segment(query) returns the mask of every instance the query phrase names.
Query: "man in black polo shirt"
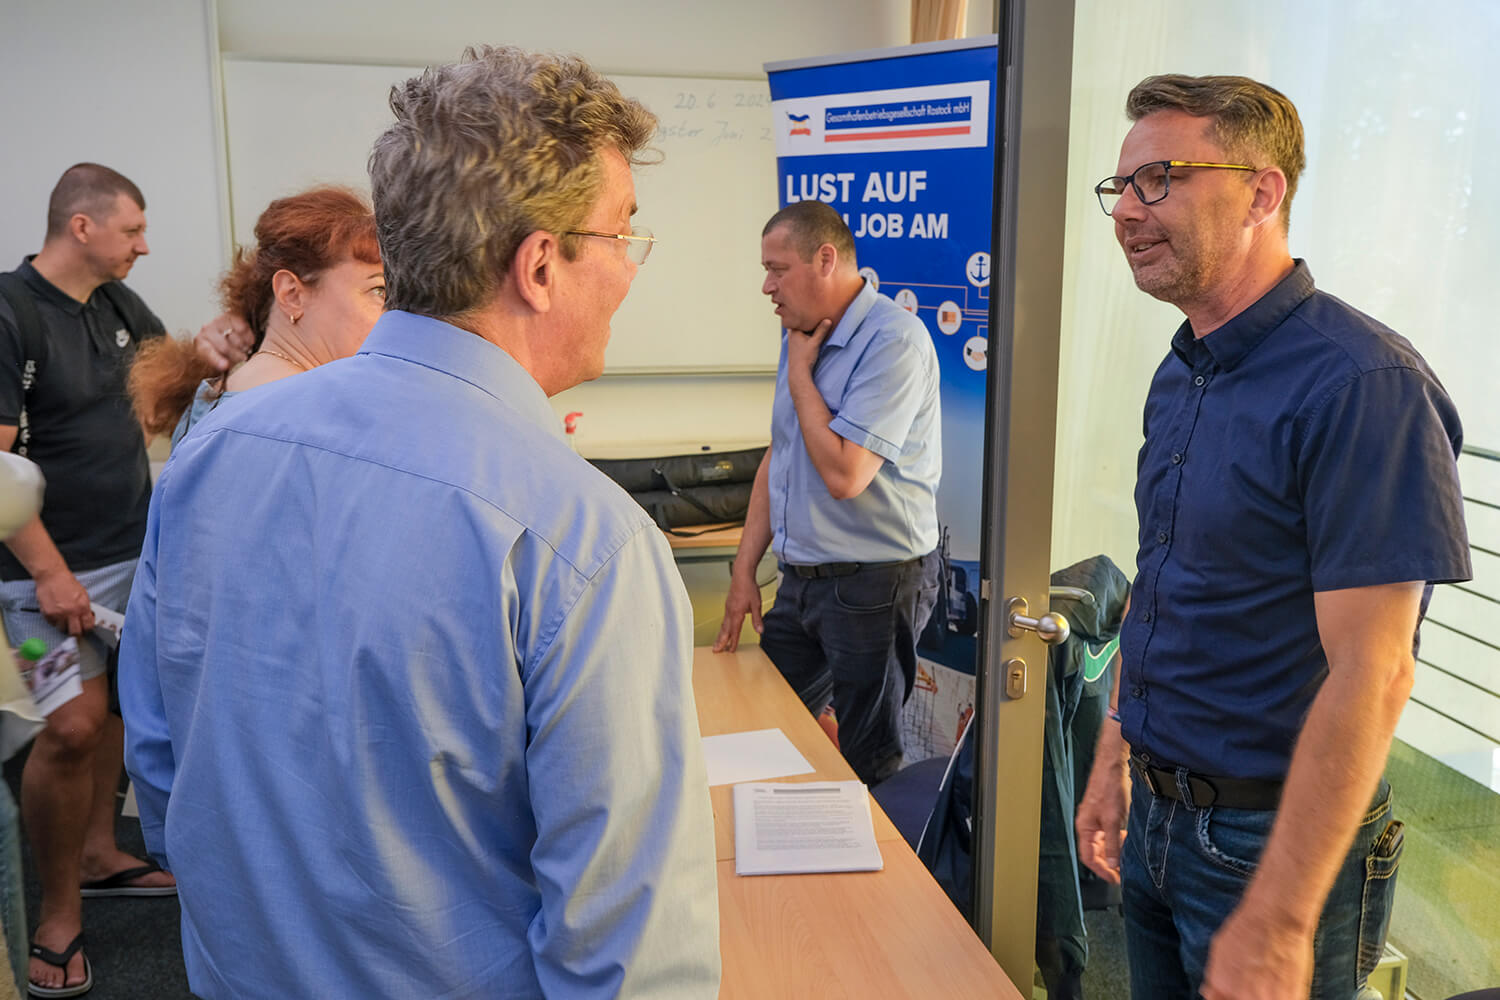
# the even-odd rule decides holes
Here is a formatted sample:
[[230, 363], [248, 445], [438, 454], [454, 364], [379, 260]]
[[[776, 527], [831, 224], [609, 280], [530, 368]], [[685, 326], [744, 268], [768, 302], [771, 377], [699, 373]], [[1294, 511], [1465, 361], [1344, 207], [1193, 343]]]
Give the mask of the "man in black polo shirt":
[[1117, 709], [1101, 733], [1095, 766], [1077, 819], [1080, 855], [1094, 871], [1123, 883], [1132, 994], [1137, 999], [1358, 997], [1381, 953], [1401, 843], [1382, 770], [1397, 721], [1412, 685], [1414, 638], [1431, 583], [1469, 579], [1470, 567], [1456, 465], [1462, 431], [1453, 404], [1410, 342], [1314, 286], [1308, 266], [1288, 252], [1289, 205], [1305, 161], [1301, 123], [1290, 100], [1248, 78], [1163, 76], [1143, 80], [1126, 100], [1131, 127], [1113, 176], [1096, 188], [1140, 289], [1186, 313], [1148, 394], [1135, 495], [1139, 519], [1138, 571], [1122, 635]]
[[0, 283], [0, 447], [18, 451], [37, 463], [47, 480], [42, 514], [8, 540], [0, 555], [0, 606], [11, 643], [40, 636], [52, 647], [70, 635], [78, 637], [83, 693], [54, 711], [36, 740], [23, 778], [22, 813], [41, 879], [42, 903], [33, 939], [30, 975], [35, 995], [68, 996], [87, 988], [92, 974], [81, 948], [81, 891], [96, 895], [164, 895], [176, 892], [172, 877], [118, 850], [113, 836], [115, 793], [121, 766], [122, 724], [108, 711], [107, 648], [95, 632], [94, 604], [123, 613], [143, 538], [150, 493], [149, 469], [141, 428], [132, 415], [124, 380], [139, 340], [164, 333], [163, 324], [121, 281], [147, 248], [143, 196], [133, 183], [108, 167], [80, 163], [64, 173], [49, 199], [47, 236], [42, 250]]

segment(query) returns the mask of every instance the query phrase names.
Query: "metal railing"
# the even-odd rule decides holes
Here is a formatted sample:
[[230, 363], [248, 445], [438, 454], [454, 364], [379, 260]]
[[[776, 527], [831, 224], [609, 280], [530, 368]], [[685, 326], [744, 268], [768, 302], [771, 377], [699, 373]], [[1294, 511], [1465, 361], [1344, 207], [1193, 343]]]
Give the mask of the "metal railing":
[[[1472, 643], [1481, 654], [1500, 660], [1500, 643], [1484, 636], [1474, 615], [1462, 616], [1444, 606], [1428, 616], [1424, 623], [1424, 633], [1433, 626], [1451, 633], [1465, 643]], [[1492, 744], [1500, 745], [1500, 733], [1486, 731], [1481, 720], [1465, 719], [1414, 694], [1409, 701]], [[1452, 664], [1446, 666], [1418, 653], [1417, 663], [1466, 685], [1477, 693], [1500, 700], [1500, 691], [1455, 669]], [[1483, 608], [1492, 609], [1490, 621], [1500, 620], [1500, 597], [1485, 593], [1472, 582], [1443, 585], [1477, 600]], [[1477, 490], [1466, 489], [1463, 498], [1467, 509], [1485, 509], [1500, 512], [1500, 495], [1490, 497], [1477, 495]], [[1500, 559], [1500, 539], [1478, 541], [1470, 534], [1470, 550], [1477, 556]], [[1461, 453], [1473, 460], [1496, 463], [1500, 469], [1500, 453], [1476, 446], [1465, 445]]]

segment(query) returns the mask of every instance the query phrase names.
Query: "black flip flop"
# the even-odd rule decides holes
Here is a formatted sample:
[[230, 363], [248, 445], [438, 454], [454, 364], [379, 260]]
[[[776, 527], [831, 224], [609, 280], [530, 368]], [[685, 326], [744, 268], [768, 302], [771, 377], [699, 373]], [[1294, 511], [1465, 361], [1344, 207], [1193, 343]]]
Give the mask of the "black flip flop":
[[43, 998], [68, 998], [83, 995], [92, 989], [94, 982], [91, 965], [87, 956], [84, 956], [84, 979], [82, 983], [66, 985], [68, 961], [84, 946], [84, 935], [81, 931], [72, 941], [62, 953], [55, 952], [31, 941], [30, 946], [30, 956], [62, 970], [65, 985], [58, 987], [45, 987], [28, 981], [29, 996]]
[[174, 896], [178, 893], [175, 884], [167, 886], [136, 886], [129, 883], [163, 869], [152, 861], [138, 866], [125, 869], [103, 878], [83, 883], [80, 887], [80, 895], [86, 898], [109, 897], [155, 897]]

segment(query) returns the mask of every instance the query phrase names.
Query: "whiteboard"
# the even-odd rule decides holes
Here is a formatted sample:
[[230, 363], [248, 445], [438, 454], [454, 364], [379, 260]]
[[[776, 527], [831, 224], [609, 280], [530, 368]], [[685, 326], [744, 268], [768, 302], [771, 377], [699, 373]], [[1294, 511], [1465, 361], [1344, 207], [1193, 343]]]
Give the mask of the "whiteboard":
[[[622, 92], [641, 101], [661, 118], [653, 146], [663, 154], [662, 162], [636, 170], [637, 222], [653, 230], [659, 241], [616, 316], [606, 359], [606, 374], [775, 371], [779, 345], [779, 323], [759, 290], [762, 279], [759, 257], [760, 229], [778, 207], [769, 92], [766, 81], [612, 76]], [[261, 61], [227, 57], [222, 61], [233, 237], [237, 243], [251, 244], [255, 219], [270, 201], [318, 183], [339, 183], [369, 192], [366, 163], [373, 141], [393, 120], [387, 104], [389, 87], [420, 72], [422, 67]]]

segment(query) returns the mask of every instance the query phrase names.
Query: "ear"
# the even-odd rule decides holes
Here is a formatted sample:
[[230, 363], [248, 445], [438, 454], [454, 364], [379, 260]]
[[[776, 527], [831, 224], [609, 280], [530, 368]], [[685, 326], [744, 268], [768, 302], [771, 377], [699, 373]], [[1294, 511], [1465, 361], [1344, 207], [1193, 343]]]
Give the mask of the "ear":
[[817, 249], [816, 262], [820, 276], [826, 278], [834, 273], [838, 265], [838, 251], [832, 244], [824, 243]]
[[528, 235], [517, 248], [508, 273], [508, 279], [520, 299], [537, 313], [550, 312], [552, 300], [557, 293], [561, 252], [559, 238], [555, 234], [542, 230], [537, 230]]
[[92, 228], [95, 226], [94, 220], [84, 213], [79, 212], [71, 216], [68, 225], [68, 230], [75, 240], [83, 244], [88, 244]]
[[1258, 226], [1266, 221], [1278, 218], [1286, 195], [1287, 185], [1286, 177], [1279, 168], [1271, 167], [1261, 171], [1255, 185], [1253, 197], [1247, 216], [1247, 224], [1252, 227]]
[[271, 284], [277, 307], [289, 319], [300, 318], [306, 308], [307, 288], [300, 278], [289, 270], [281, 269], [273, 274]]

